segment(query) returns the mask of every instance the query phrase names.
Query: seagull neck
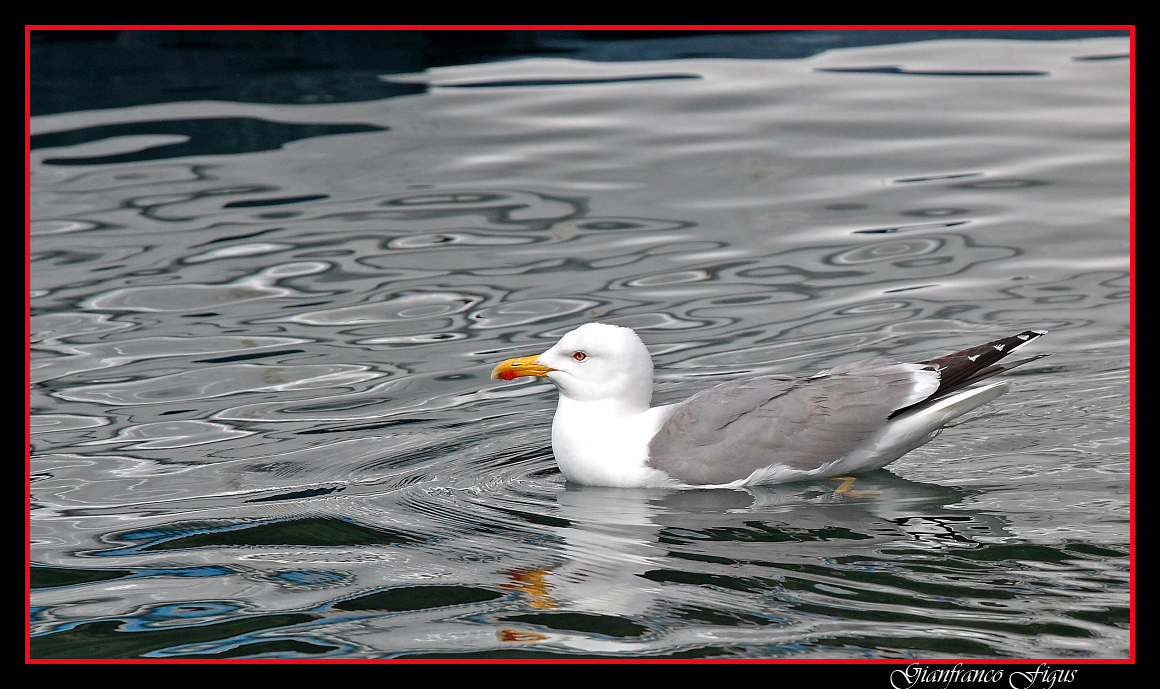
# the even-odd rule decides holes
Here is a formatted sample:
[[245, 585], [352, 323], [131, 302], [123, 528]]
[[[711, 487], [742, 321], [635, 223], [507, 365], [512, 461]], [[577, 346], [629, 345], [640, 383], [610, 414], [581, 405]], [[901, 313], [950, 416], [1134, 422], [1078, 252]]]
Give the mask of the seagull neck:
[[607, 417], [620, 418], [633, 417], [646, 412], [650, 409], [648, 402], [619, 400], [612, 399], [585, 401], [578, 401], [560, 394], [558, 413], [571, 414], [581, 414], [591, 417]]

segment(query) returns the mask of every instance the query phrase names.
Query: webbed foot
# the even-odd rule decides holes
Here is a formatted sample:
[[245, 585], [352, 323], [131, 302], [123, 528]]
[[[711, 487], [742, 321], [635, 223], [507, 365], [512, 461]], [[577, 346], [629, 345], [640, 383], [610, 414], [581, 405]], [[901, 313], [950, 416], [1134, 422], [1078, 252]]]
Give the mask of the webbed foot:
[[843, 482], [835, 491], [834, 493], [849, 497], [862, 498], [875, 497], [880, 495], [882, 491], [866, 490], [855, 490], [851, 489], [852, 484], [856, 481], [855, 477], [845, 476], [847, 477], [833, 477], [833, 480], [839, 480]]

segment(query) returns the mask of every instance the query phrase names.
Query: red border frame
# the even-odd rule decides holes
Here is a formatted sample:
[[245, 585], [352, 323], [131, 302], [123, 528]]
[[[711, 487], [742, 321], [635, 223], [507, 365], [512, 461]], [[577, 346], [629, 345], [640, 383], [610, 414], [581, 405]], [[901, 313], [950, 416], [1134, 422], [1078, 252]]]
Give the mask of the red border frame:
[[26, 488], [26, 641], [25, 662], [37, 664], [110, 663], [184, 664], [191, 663], [231, 664], [304, 663], [487, 664], [783, 664], [898, 665], [1031, 665], [1050, 662], [1063, 665], [1086, 664], [1135, 664], [1135, 657], [1135, 454], [1135, 337], [1134, 244], [1135, 234], [1135, 25], [855, 25], [837, 24], [751, 25], [731, 24], [709, 25], [605, 25], [589, 24], [567, 25], [536, 24], [520, 25], [350, 25], [346, 24], [324, 25], [97, 25], [26, 25], [26, 234], [25, 239], [26, 321], [26, 478], [31, 475], [31, 400], [27, 392], [30, 388], [31, 230], [30, 148], [31, 126], [31, 31], [42, 29], [65, 30], [161, 30], [184, 29], [222, 30], [420, 30], [573, 30], [590, 29], [613, 30], [958, 30], [1128, 30], [1130, 50], [1129, 143], [1130, 208], [1129, 224], [1129, 367], [1130, 422], [1129, 431], [1130, 472], [1129, 481], [1130, 548], [1129, 601], [1129, 657], [1125, 659], [818, 659], [680, 659], [625, 658], [575, 659], [351, 659], [347, 658], [289, 659], [31, 659], [31, 523], [31, 483]]

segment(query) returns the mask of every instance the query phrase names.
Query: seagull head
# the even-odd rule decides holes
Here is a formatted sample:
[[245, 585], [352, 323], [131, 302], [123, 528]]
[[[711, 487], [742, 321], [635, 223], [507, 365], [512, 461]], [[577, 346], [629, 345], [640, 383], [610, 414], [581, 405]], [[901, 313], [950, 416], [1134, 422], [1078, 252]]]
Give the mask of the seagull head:
[[566, 334], [550, 349], [539, 355], [508, 360], [498, 365], [492, 372], [492, 378], [510, 380], [520, 376], [546, 377], [557, 386], [562, 396], [577, 402], [614, 401], [634, 407], [643, 405], [646, 409], [651, 401], [653, 381], [653, 363], [646, 347], [634, 331], [628, 328], [600, 323], [588, 323]]

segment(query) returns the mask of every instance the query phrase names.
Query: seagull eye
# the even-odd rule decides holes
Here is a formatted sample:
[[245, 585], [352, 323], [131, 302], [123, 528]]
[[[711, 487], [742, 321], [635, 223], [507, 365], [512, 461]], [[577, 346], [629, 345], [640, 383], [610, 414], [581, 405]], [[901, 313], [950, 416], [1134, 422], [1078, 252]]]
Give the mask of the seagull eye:
[[573, 354], [573, 357], [576, 361], [581, 362], [587, 359], [588, 355], [582, 351], [578, 351]]

